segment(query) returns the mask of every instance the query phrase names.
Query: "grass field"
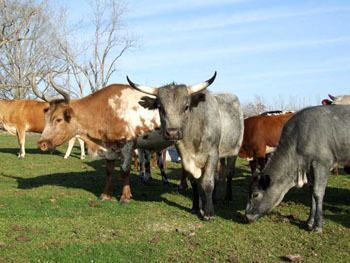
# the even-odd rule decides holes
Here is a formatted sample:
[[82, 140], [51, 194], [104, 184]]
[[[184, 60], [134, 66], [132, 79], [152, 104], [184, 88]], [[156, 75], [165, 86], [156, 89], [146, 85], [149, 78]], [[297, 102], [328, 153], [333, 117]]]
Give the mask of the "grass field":
[[330, 177], [324, 204], [325, 216], [325, 225], [323, 234], [311, 233], [305, 230], [304, 223], [308, 215], [310, 196], [307, 189], [296, 189], [290, 192], [279, 207], [270, 215], [253, 224], [245, 224], [243, 218], [249, 180], [248, 167], [244, 161], [239, 160], [238, 173], [233, 182], [234, 201], [227, 205], [220, 201], [216, 206], [216, 218], [210, 222], [203, 222], [190, 213], [191, 203], [191, 189], [184, 193], [179, 193], [176, 188], [180, 174], [179, 164], [169, 164], [167, 171], [171, 182], [170, 186], [162, 186], [158, 169], [153, 169], [154, 181], [150, 186], [143, 186], [135, 172], [131, 177], [131, 183], [133, 194], [133, 201], [127, 205], [120, 205], [117, 201], [120, 194], [120, 179], [118, 175], [114, 202], [103, 202], [98, 199], [105, 182], [104, 160], [87, 158], [84, 162], [80, 160], [78, 148], [74, 149], [73, 155], [67, 160], [63, 159], [65, 147], [61, 147], [54, 154], [41, 154], [36, 146], [37, 136], [27, 136], [27, 155], [25, 160], [17, 160], [18, 145], [15, 137], [2, 134], [0, 138], [0, 262], [278, 262], [288, 255], [300, 255], [303, 262], [350, 262], [350, 177], [346, 175]]

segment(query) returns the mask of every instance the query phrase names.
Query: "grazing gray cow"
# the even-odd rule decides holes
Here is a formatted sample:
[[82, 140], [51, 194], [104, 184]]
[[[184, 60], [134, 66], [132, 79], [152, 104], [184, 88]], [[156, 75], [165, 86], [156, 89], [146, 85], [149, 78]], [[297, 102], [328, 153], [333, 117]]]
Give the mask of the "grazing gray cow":
[[[140, 103], [143, 107], [150, 109], [158, 108], [160, 116], [162, 133], [164, 138], [171, 141], [175, 141], [175, 145], [181, 157], [184, 170], [195, 180], [191, 180], [193, 188], [193, 205], [192, 210], [198, 214], [200, 211], [200, 206], [204, 210], [202, 214], [204, 220], [209, 220], [214, 214], [212, 195], [214, 187], [214, 175], [220, 157], [231, 157], [228, 166], [232, 164], [239, 151], [243, 136], [243, 115], [238, 98], [232, 94], [217, 95], [213, 95], [205, 89], [215, 80], [216, 72], [213, 77], [207, 81], [192, 86], [172, 84], [166, 85], [160, 88], [141, 86], [134, 83], [127, 78], [130, 85], [140, 91], [157, 97], [155, 98], [145, 96]], [[197, 189], [197, 182], [200, 186], [204, 193], [204, 199], [201, 203]], [[234, 168], [228, 174], [232, 176]]]
[[309, 229], [318, 232], [322, 232], [323, 221], [322, 212], [322, 204], [328, 177], [331, 169], [338, 164], [348, 164], [350, 160], [350, 106], [342, 105], [330, 105], [326, 107], [320, 106], [307, 108], [299, 112], [288, 121], [284, 126], [279, 144], [276, 151], [260, 175], [254, 177], [251, 186], [249, 199], [246, 210], [246, 216], [249, 221], [254, 221], [265, 214], [269, 212], [280, 203], [286, 193], [294, 186], [301, 187], [308, 182], [313, 185], [312, 204], [309, 218], [307, 222]]

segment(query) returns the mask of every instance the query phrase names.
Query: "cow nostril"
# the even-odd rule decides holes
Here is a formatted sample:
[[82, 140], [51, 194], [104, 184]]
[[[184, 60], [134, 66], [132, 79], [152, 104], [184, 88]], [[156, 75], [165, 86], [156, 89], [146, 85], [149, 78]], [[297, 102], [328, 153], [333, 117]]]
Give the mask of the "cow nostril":
[[48, 149], [48, 144], [45, 142], [39, 142], [38, 144], [39, 148], [43, 151], [47, 151]]

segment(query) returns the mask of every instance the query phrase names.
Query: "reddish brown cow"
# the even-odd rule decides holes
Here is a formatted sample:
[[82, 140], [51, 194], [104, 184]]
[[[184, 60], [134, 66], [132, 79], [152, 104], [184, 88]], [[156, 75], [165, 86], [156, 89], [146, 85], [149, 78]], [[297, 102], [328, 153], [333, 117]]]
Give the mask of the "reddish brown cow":
[[275, 114], [271, 115], [267, 114], [250, 117], [244, 120], [244, 133], [243, 142], [239, 154], [240, 157], [250, 159], [250, 166], [252, 174], [256, 171], [257, 165], [259, 164], [261, 170], [264, 168], [266, 160], [265, 158], [267, 154], [273, 152], [279, 141], [279, 140], [283, 126], [294, 113], [289, 112], [287, 113]]
[[61, 94], [65, 96], [65, 100], [56, 100], [51, 102], [45, 116], [46, 120], [46, 125], [38, 144], [43, 151], [54, 148], [62, 144], [78, 134], [87, 143], [89, 148], [93, 145], [98, 150], [98, 154], [106, 159], [107, 163], [107, 180], [105, 188], [101, 196], [102, 199], [111, 200], [113, 192], [113, 179], [112, 175], [114, 170], [115, 160], [121, 158], [122, 162], [120, 171], [122, 176], [123, 182], [122, 194], [120, 200], [122, 202], [128, 202], [132, 196], [129, 182], [130, 164], [134, 147], [146, 148], [154, 150], [167, 147], [170, 143], [165, 142], [159, 131], [160, 123], [158, 110], [149, 110], [144, 108], [139, 104], [144, 94], [126, 85], [119, 84], [115, 84], [106, 87], [88, 96], [78, 100], [70, 101], [68, 95], [62, 92], [59, 88], [54, 86]]
[[[31, 132], [40, 133], [44, 130], [45, 124], [44, 109], [49, 107], [49, 104], [47, 102], [43, 102], [32, 100], [0, 100], [0, 123], [3, 129], [10, 133], [10, 134], [17, 135], [18, 142], [20, 146], [20, 150], [18, 156], [20, 158], [25, 158], [25, 132]], [[83, 153], [83, 147], [82, 149], [82, 155]]]

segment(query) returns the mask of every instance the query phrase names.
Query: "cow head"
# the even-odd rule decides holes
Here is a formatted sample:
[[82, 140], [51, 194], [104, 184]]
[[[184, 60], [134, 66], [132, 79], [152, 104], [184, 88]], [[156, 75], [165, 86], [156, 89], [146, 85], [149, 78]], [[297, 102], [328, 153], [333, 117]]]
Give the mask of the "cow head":
[[346, 105], [350, 104], [350, 95], [333, 96], [330, 94], [328, 94], [329, 98], [332, 100], [332, 104], [335, 104]]
[[256, 220], [260, 217], [268, 213], [279, 203], [281, 199], [281, 195], [274, 189], [272, 189], [270, 176], [262, 173], [253, 176], [250, 188], [248, 201], [246, 209], [246, 217], [249, 222], [252, 222]]
[[38, 142], [38, 145], [41, 150], [46, 151], [50, 149], [53, 149], [67, 141], [76, 135], [78, 128], [77, 122], [74, 117], [74, 112], [69, 103], [65, 100], [55, 100], [50, 102], [50, 106], [44, 110], [45, 112], [45, 127], [43, 132]]
[[205, 90], [208, 86], [212, 84], [216, 76], [216, 71], [212, 78], [204, 82], [192, 86], [182, 85], [178, 85], [174, 83], [159, 88], [155, 87], [150, 87], [138, 85], [134, 83], [127, 77], [130, 86], [144, 93], [155, 96], [157, 98], [152, 98], [147, 96], [143, 97], [139, 104], [145, 108], [152, 109], [159, 109], [161, 123], [163, 136], [166, 140], [181, 140], [183, 137], [183, 131], [184, 127], [187, 122], [189, 114], [193, 108], [198, 106], [201, 101], [205, 101], [205, 93], [201, 92]]

